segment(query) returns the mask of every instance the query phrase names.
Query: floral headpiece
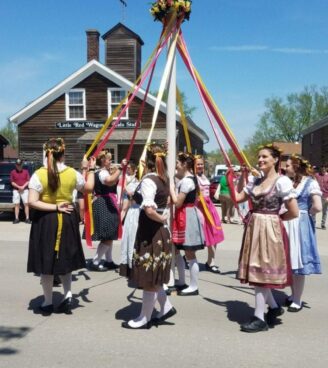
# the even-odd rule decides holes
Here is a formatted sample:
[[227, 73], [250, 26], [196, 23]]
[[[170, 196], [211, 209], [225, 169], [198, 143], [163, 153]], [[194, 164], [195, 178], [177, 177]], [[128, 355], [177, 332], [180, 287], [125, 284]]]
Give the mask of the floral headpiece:
[[187, 158], [191, 158], [193, 160], [197, 157], [192, 154], [193, 153], [187, 152], [182, 152], [182, 151], [178, 153], [178, 157], [182, 156], [183, 157], [187, 159]]
[[192, 0], [158, 0], [152, 3], [150, 10], [150, 12], [154, 18], [155, 21], [159, 21], [163, 22], [168, 15], [174, 11], [176, 12], [178, 18], [186, 19], [189, 20], [191, 11], [191, 6]]
[[283, 152], [283, 150], [277, 146], [272, 143], [268, 143], [270, 144], [266, 144], [258, 146], [258, 150], [260, 150], [268, 148], [273, 150], [279, 153], [280, 154], [284, 153]]
[[300, 156], [301, 155], [296, 154], [292, 154], [291, 157], [292, 160], [298, 160], [300, 164], [300, 165], [305, 166], [308, 168], [311, 168], [312, 167], [309, 161]]
[[55, 153], [60, 153], [65, 151], [65, 146], [64, 139], [62, 138], [53, 138], [55, 139], [51, 139], [43, 145], [43, 149], [47, 154], [48, 152]]
[[[163, 158], [167, 156], [167, 153], [165, 145], [154, 142], [150, 142], [152, 143], [147, 144], [146, 148], [148, 152], [149, 152], [155, 156], [157, 157], [161, 157]], [[156, 152], [154, 152], [154, 148], [157, 147], [161, 148], [160, 149], [160, 151]]]

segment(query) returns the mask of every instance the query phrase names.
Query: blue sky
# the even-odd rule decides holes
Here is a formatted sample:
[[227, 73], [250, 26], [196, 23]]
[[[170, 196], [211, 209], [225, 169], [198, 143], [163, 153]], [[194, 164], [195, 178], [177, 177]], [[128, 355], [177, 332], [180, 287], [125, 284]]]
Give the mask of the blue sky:
[[[241, 146], [250, 138], [263, 111], [265, 99], [273, 96], [284, 97], [291, 92], [300, 92], [307, 85], [328, 86], [328, 28], [326, 22], [328, 11], [328, 0], [194, 0], [190, 21], [183, 24], [183, 32], [192, 58], [205, 83], [229, 124]], [[0, 26], [0, 126], [6, 122], [7, 118], [78, 69], [86, 63], [86, 29], [95, 28], [102, 34], [122, 20], [122, 8], [119, 0], [0, 0], [1, 21]], [[159, 23], [153, 21], [148, 9], [150, 0], [125, 0], [128, 5], [125, 11], [123, 23], [139, 35], [145, 43], [143, 50], [143, 62], [147, 59], [157, 42], [161, 28]], [[212, 137], [206, 147], [208, 151], [218, 148], [195, 88], [183, 64], [178, 60], [177, 81], [180, 88], [186, 93], [188, 104], [197, 108], [193, 119]], [[156, 90], [163, 65], [160, 64], [152, 90]], [[100, 59], [103, 63], [103, 52]]]

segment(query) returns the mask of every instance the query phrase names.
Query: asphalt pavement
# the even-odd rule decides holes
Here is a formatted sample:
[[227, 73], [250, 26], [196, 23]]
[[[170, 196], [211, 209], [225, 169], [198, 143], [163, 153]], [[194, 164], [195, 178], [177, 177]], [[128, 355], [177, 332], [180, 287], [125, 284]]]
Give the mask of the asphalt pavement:
[[[323, 275], [310, 276], [306, 280], [303, 311], [296, 313], [284, 313], [278, 325], [266, 332], [251, 334], [240, 332], [239, 324], [246, 321], [253, 315], [254, 301], [253, 288], [239, 283], [235, 276], [243, 229], [242, 225], [224, 224], [225, 242], [218, 246], [216, 259], [221, 271], [220, 275], [205, 271], [206, 250], [197, 253], [201, 268], [199, 285], [200, 295], [187, 297], [171, 296], [171, 302], [179, 312], [164, 325], [148, 330], [128, 330], [121, 328], [121, 322], [137, 316], [140, 310], [142, 292], [128, 287], [126, 279], [114, 271], [100, 273], [83, 270], [73, 273], [74, 306], [72, 315], [53, 314], [47, 318], [34, 311], [42, 301], [42, 292], [39, 278], [26, 272], [29, 230], [31, 226], [22, 222], [14, 226], [6, 215], [0, 218], [0, 368], [56, 368], [145, 367], [205, 367], [236, 368], [277, 367], [296, 368], [308, 366], [315, 368], [328, 367], [328, 277], [326, 271], [328, 267], [328, 231], [318, 229], [317, 234], [323, 270]], [[290, 290], [286, 289], [274, 293], [281, 304]], [[57, 286], [54, 290], [54, 303], [60, 303], [62, 290]], [[119, 262], [119, 242], [114, 242], [114, 261]], [[90, 259], [96, 250], [87, 248], [84, 243], [85, 257]]]

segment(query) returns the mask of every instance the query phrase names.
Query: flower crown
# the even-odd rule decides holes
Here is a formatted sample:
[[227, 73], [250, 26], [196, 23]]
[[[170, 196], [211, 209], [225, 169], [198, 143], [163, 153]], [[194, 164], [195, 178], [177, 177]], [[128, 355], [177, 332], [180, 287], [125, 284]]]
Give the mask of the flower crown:
[[284, 153], [283, 152], [283, 150], [277, 146], [272, 143], [268, 143], [270, 144], [266, 144], [258, 146], [258, 150], [264, 149], [268, 148], [274, 150], [280, 154]]
[[158, 0], [152, 3], [150, 10], [150, 12], [154, 18], [154, 21], [159, 21], [163, 22], [168, 15], [170, 13], [174, 11], [177, 13], [177, 17], [180, 18], [189, 20], [191, 11], [191, 6], [192, 0]]
[[[49, 152], [54, 153], [60, 153], [65, 151], [65, 146], [64, 139], [62, 138], [58, 138], [54, 139], [51, 139], [43, 145], [43, 150], [47, 153]], [[56, 143], [57, 147], [53, 147], [53, 144]]]
[[300, 156], [301, 155], [296, 154], [292, 154], [291, 157], [292, 160], [298, 160], [300, 164], [300, 165], [305, 166], [308, 168], [311, 168], [312, 167], [308, 160], [305, 159]]
[[[155, 156], [157, 157], [161, 157], [163, 158], [167, 156], [167, 153], [165, 145], [156, 143], [157, 142], [152, 142], [148, 144], [147, 144], [146, 148], [148, 152], [149, 152]], [[159, 147], [161, 151], [155, 152], [154, 151], [154, 147]]]
[[178, 157], [182, 156], [182, 157], [186, 158], [184, 159], [191, 158], [193, 160], [195, 160], [196, 156], [195, 157], [192, 153], [188, 152], [182, 152], [182, 151], [178, 153]]

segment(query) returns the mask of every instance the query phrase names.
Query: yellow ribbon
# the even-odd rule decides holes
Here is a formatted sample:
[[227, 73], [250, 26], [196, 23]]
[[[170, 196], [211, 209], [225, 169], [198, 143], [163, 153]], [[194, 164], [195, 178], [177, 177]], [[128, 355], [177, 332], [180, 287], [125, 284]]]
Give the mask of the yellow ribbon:
[[55, 248], [55, 252], [57, 252], [57, 259], [59, 256], [59, 251], [61, 238], [63, 225], [63, 214], [59, 212], [57, 212], [57, 216], [58, 224], [56, 237]]
[[176, 92], [177, 100], [180, 113], [181, 117], [181, 120], [184, 132], [187, 148], [187, 152], [190, 152], [191, 154], [191, 147], [190, 138], [188, 130], [188, 125], [186, 117], [184, 112], [181, 94], [178, 88], [177, 87]]
[[86, 157], [89, 157], [101, 139], [104, 133], [107, 129], [114, 118], [118, 114], [122, 107], [129, 97], [133, 92], [140, 81], [144, 72], [148, 67], [152, 60], [159, 47], [170, 31], [171, 31], [173, 23], [176, 18], [172, 17], [169, 22], [158, 43], [154, 49], [152, 53], [148, 59], [141, 73], [132, 86], [125, 97], [121, 101], [117, 107], [116, 107], [112, 113], [107, 119], [103, 126], [99, 131], [93, 142], [86, 153]]

